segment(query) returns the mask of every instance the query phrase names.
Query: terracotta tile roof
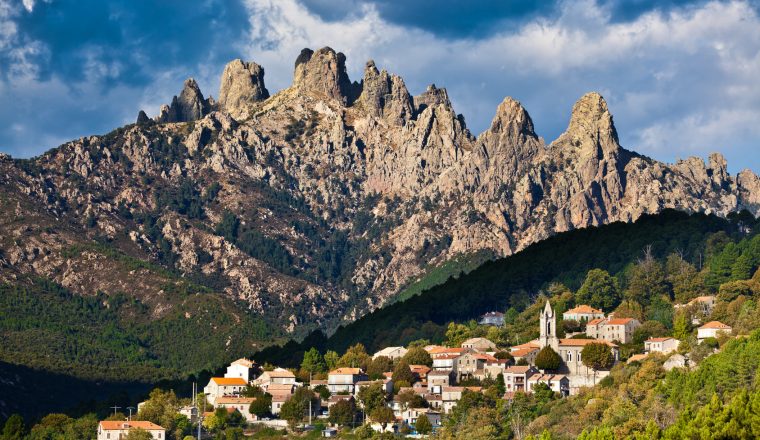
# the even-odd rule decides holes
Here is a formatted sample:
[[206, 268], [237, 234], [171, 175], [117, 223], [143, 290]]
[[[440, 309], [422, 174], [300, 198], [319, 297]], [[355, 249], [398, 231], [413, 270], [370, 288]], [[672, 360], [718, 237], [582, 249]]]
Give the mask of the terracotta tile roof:
[[598, 325], [607, 320], [604, 318], [597, 318], [590, 320], [587, 324], [587, 326], [593, 326]]
[[486, 338], [480, 337], [474, 337], [476, 338], [472, 338], [468, 339], [462, 343], [462, 345], [466, 345], [473, 344], [481, 342], [486, 342], [492, 344], [494, 343], [492, 342]]
[[691, 300], [688, 304], [693, 304], [699, 302], [712, 302], [717, 298], [714, 296], [700, 296]]
[[250, 404], [257, 399], [253, 397], [240, 397], [224, 396], [216, 399], [214, 403], [218, 405], [221, 404]]
[[615, 319], [611, 319], [607, 320], [606, 325], [625, 325], [634, 320], [633, 318], [613, 318]]
[[427, 373], [428, 377], [433, 376], [447, 376], [451, 374], [452, 373], [451, 370], [434, 370]]
[[700, 327], [698, 328], [701, 329], [731, 329], [731, 327], [718, 321], [712, 321], [707, 323]]
[[292, 384], [280, 384], [272, 383], [267, 386], [267, 390], [270, 394], [278, 392], [283, 392], [292, 393], [294, 385]]
[[539, 350], [536, 346], [531, 348], [527, 348], [515, 350], [510, 353], [515, 357], [522, 357]]
[[149, 421], [100, 421], [100, 426], [105, 430], [123, 430], [127, 429], [138, 428], [146, 430], [164, 430], [164, 428], [160, 426]]
[[561, 346], [584, 346], [593, 343], [598, 343], [605, 344], [611, 347], [617, 347], [617, 345], [611, 342], [605, 340], [595, 339], [560, 339], [559, 344]]
[[281, 368], [275, 368], [277, 369], [271, 371], [265, 372], [270, 378], [295, 378], [295, 376], [291, 371]]
[[587, 305], [583, 304], [585, 305], [579, 305], [574, 308], [569, 310], [563, 313], [572, 314], [594, 314], [603, 313], [601, 310], [590, 307], [592, 306]]
[[520, 374], [524, 374], [533, 368], [530, 366], [512, 366], [505, 369], [505, 373]]
[[658, 337], [656, 338], [650, 338], [645, 341], [646, 342], [662, 342], [673, 339], [672, 337]]
[[359, 368], [352, 368], [344, 367], [342, 368], [338, 368], [329, 372], [330, 375], [357, 375], [362, 374], [362, 370]]
[[510, 347], [511, 350], [516, 350], [528, 348], [540, 348], [540, 346], [537, 342], [531, 341], [526, 343]]
[[630, 363], [635, 361], [639, 361], [647, 357], [647, 354], [635, 354], [628, 358], [627, 363]]
[[217, 377], [212, 377], [210, 380], [221, 386], [247, 386], [248, 384], [246, 380], [242, 378], [237, 377], [233, 378]]

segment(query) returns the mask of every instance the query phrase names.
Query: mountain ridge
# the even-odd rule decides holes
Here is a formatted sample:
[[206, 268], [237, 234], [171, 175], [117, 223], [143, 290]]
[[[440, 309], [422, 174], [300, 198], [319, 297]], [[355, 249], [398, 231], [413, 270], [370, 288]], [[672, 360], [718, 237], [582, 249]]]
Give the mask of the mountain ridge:
[[[103, 136], [88, 136], [65, 144], [29, 161], [0, 157], [1, 212], [0, 282], [12, 284], [29, 276], [45, 277], [82, 296], [126, 294], [143, 302], [149, 315], [158, 319], [178, 307], [163, 287], [168, 279], [192, 281], [188, 295], [217, 295], [247, 313], [266, 320], [273, 329], [272, 338], [244, 342], [251, 351], [279, 337], [303, 337], [315, 328], [331, 330], [385, 304], [415, 277], [453, 257], [484, 251], [504, 257], [558, 232], [619, 221], [628, 221], [669, 208], [722, 215], [747, 208], [755, 217], [760, 209], [760, 179], [748, 169], [731, 177], [723, 157], [713, 153], [707, 163], [695, 157], [669, 165], [621, 148], [608, 105], [598, 93], [585, 94], [573, 107], [567, 131], [548, 145], [535, 132], [531, 117], [519, 102], [507, 97], [498, 107], [491, 126], [476, 138], [467, 128], [464, 117], [455, 112], [446, 91], [432, 85], [420, 95], [411, 96], [402, 79], [368, 62], [361, 82], [351, 82], [345, 70], [345, 56], [329, 48], [302, 51], [294, 65], [293, 85], [270, 96], [264, 82], [264, 68], [253, 62], [234, 60], [223, 71], [219, 102], [204, 96], [194, 80], [186, 80], [182, 92], [152, 120], [141, 111], [137, 122]], [[173, 275], [154, 282], [125, 257], [153, 264]], [[67, 252], [73, 247], [97, 242], [116, 251], [95, 250], [77, 254]]]

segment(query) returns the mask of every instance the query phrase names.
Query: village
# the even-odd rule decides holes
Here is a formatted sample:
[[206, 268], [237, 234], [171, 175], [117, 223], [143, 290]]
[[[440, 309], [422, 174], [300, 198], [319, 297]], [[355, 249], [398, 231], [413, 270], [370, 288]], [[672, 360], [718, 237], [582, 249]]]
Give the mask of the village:
[[[584, 387], [595, 386], [621, 358], [619, 346], [630, 343], [641, 323], [634, 318], [619, 318], [587, 305], [578, 305], [557, 316], [548, 299], [539, 317], [539, 338], [512, 347], [500, 347], [485, 337], [468, 338], [458, 346], [431, 345], [386, 347], [371, 355], [372, 366], [386, 366], [385, 370], [371, 378], [368, 371], [357, 365], [336, 367], [327, 372], [326, 379], [299, 380], [294, 370], [268, 365], [260, 365], [249, 359], [239, 359], [231, 363], [222, 377], [212, 377], [199, 395], [194, 391], [192, 404], [178, 409], [194, 425], [208, 428], [221, 411], [248, 426], [264, 425], [268, 427], [305, 431], [319, 429], [321, 437], [336, 437], [341, 429], [368, 426], [376, 432], [390, 432], [419, 437], [435, 432], [467, 393], [485, 393], [484, 383], [499, 391], [499, 398], [510, 401], [519, 393], [551, 392], [560, 398], [576, 394]], [[708, 321], [716, 300], [715, 296], [701, 296], [675, 308], [688, 309], [697, 330], [697, 343], [711, 345], [716, 338], [730, 335], [733, 328], [718, 321]], [[665, 370], [690, 367], [689, 355], [679, 353], [679, 340], [674, 337], [657, 337], [644, 340], [644, 352], [630, 355], [626, 362], [636, 362], [653, 353], [669, 357], [664, 365]], [[104, 420], [98, 426], [98, 440], [120, 440], [134, 430], [146, 431], [153, 440], [166, 440], [166, 429], [152, 422], [136, 420]], [[490, 311], [479, 318], [478, 325], [499, 327], [504, 325], [504, 314]], [[558, 320], [577, 322], [581, 331], [558, 337]], [[144, 402], [137, 409], [140, 415]], [[199, 428], [196, 436], [203, 437]], [[297, 399], [302, 405], [293, 405]]]

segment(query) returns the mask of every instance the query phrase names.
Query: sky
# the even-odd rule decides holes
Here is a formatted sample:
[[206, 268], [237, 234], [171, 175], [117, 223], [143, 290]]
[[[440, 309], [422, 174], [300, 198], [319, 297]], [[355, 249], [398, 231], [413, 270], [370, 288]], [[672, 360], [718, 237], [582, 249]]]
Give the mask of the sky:
[[134, 121], [140, 108], [153, 115], [181, 89], [184, 78], [195, 77], [205, 95], [217, 96], [221, 72], [228, 61], [238, 57], [263, 65], [270, 94], [290, 86], [294, 61], [302, 49], [329, 46], [346, 54], [350, 79], [360, 81], [366, 60], [403, 77], [412, 95], [422, 92], [430, 82], [447, 89], [457, 112], [462, 113], [475, 135], [488, 127], [498, 104], [508, 95], [521, 101], [533, 118], [536, 130], [549, 144], [565, 130], [573, 103], [586, 92], [597, 91], [606, 97], [624, 147], [666, 162], [717, 151], [725, 155], [732, 173], [748, 168], [760, 173], [760, 1], [534, 0], [166, 0], [0, 0], [0, 151], [16, 157], [31, 157], [81, 135], [100, 134]]

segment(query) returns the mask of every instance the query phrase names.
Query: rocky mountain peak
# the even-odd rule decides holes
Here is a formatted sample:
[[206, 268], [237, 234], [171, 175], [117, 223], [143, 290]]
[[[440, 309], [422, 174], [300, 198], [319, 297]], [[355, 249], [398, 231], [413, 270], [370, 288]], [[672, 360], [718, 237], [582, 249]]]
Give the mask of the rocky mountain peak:
[[253, 62], [245, 62], [240, 59], [235, 59], [226, 65], [221, 78], [219, 97], [219, 109], [237, 118], [242, 116], [246, 113], [245, 108], [247, 104], [258, 102], [267, 99], [270, 95], [264, 84], [264, 68]]
[[612, 116], [604, 99], [601, 95], [595, 92], [591, 92], [584, 95], [574, 104], [568, 128], [552, 145], [566, 151], [579, 150], [581, 159], [606, 157], [617, 154], [620, 147]]
[[420, 113], [429, 107], [433, 107], [441, 105], [448, 108], [452, 108], [446, 88], [437, 88], [435, 84], [431, 84], [427, 87], [426, 91], [421, 94], [414, 97], [414, 105], [418, 113]]
[[378, 71], [373, 60], [369, 60], [366, 64], [362, 86], [362, 92], [359, 99], [367, 113], [372, 116], [382, 118], [394, 125], [403, 125], [413, 117], [413, 102], [403, 80], [396, 75], [389, 74], [386, 70]]
[[293, 86], [301, 92], [312, 93], [341, 101], [344, 105], [352, 103], [358, 95], [359, 85], [351, 83], [347, 74], [345, 64], [346, 59], [344, 53], [336, 52], [331, 47], [324, 47], [315, 52], [307, 48], [303, 49], [296, 59]]
[[199, 86], [193, 78], [188, 78], [184, 83], [183, 88], [179, 96], [174, 96], [170, 105], [161, 107], [160, 115], [155, 119], [160, 123], [173, 122], [187, 122], [197, 120], [210, 112], [212, 107], [212, 102], [204, 98]]
[[512, 134], [511, 138], [515, 138], [520, 135], [527, 136], [536, 137], [532, 120], [525, 108], [521, 104], [520, 102], [510, 97], [506, 97], [498, 107], [489, 129], [490, 133], [495, 133], [508, 132]]

